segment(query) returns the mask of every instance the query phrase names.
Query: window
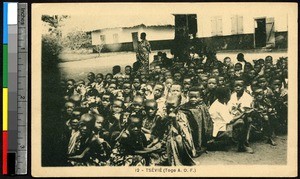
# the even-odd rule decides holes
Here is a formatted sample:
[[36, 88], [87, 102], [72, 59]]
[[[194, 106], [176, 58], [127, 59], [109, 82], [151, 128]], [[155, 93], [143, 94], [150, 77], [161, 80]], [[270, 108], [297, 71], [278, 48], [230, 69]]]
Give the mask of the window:
[[118, 35], [116, 32], [114, 35], [113, 33], [113, 41], [114, 43], [118, 43], [119, 42]]
[[231, 32], [233, 34], [242, 34], [243, 32], [243, 16], [235, 15], [231, 17], [231, 27], [232, 25]]
[[105, 35], [100, 35], [100, 42], [104, 44], [106, 43], [106, 39]]
[[216, 16], [211, 18], [211, 22], [212, 36], [216, 36], [221, 35], [223, 34], [222, 29], [222, 17], [220, 16]]

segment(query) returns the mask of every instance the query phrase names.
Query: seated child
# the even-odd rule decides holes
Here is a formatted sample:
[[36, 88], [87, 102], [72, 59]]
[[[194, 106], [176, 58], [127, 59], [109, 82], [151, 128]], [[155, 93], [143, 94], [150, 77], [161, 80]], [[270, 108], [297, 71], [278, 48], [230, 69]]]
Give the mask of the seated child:
[[75, 80], [74, 79], [70, 79], [68, 80], [67, 81], [66, 86], [67, 88], [64, 95], [68, 97], [73, 96], [71, 95], [75, 94]]
[[158, 82], [158, 83], [155, 84], [153, 92], [155, 101], [156, 101], [157, 105], [157, 114], [161, 116], [165, 115], [164, 114], [165, 106], [165, 99], [166, 101], [164, 94], [164, 86], [163, 84]]
[[275, 146], [276, 144], [273, 138], [274, 134], [274, 113], [276, 112], [274, 107], [271, 103], [265, 96], [264, 90], [260, 88], [254, 91], [254, 100], [252, 104], [252, 106], [254, 109], [255, 120], [259, 120], [254, 122], [256, 123], [254, 124], [261, 124], [261, 126], [254, 126], [256, 130], [263, 130], [264, 134], [267, 138], [267, 143], [271, 144], [271, 145]]
[[175, 166], [188, 165], [186, 166], [196, 165], [195, 161], [190, 157], [195, 155], [196, 152], [191, 132], [191, 129], [186, 115], [182, 111], [178, 109], [180, 102], [180, 97], [173, 95], [167, 98], [166, 105], [166, 110], [167, 114], [165, 117], [164, 121], [168, 121], [169, 125], [166, 129], [166, 136], [161, 140], [165, 140], [166, 149], [167, 153], [166, 153], [168, 160], [168, 165]]
[[200, 93], [199, 88], [195, 87], [190, 88], [189, 97], [189, 102], [186, 103], [179, 107], [183, 111], [188, 111], [188, 114], [186, 113], [188, 116], [189, 123], [191, 127], [195, 147], [197, 151], [197, 157], [203, 150], [203, 146], [205, 149], [206, 143], [210, 138], [212, 127], [212, 122], [209, 114], [208, 109], [204, 103]]
[[208, 107], [216, 100], [215, 91], [215, 90], [217, 87], [218, 82], [216, 77], [211, 77], [208, 79], [207, 86], [207, 90], [205, 95], [205, 99], [204, 100], [206, 104]]
[[106, 165], [110, 155], [110, 147], [106, 142], [95, 136], [96, 135], [92, 132], [95, 126], [95, 116], [90, 114], [83, 114], [80, 119], [79, 123], [79, 127], [80, 135], [77, 137], [76, 142], [74, 149], [71, 153], [68, 158], [69, 159], [69, 163], [74, 166], [101, 166]]
[[140, 118], [136, 115], [131, 115], [129, 121], [129, 126], [120, 133], [116, 140], [117, 142], [114, 149], [112, 154], [110, 163], [114, 166], [145, 166], [147, 163], [145, 158], [142, 155], [136, 154], [140, 151], [144, 150], [147, 146], [147, 140], [143, 132], [142, 131], [142, 123]]
[[[214, 145], [215, 140], [221, 140], [231, 138], [232, 136], [231, 134], [233, 129], [238, 136], [238, 151], [241, 152], [254, 153], [252, 149], [248, 145], [247, 147], [248, 136], [248, 132], [250, 129], [250, 121], [246, 121], [248, 119], [243, 117], [243, 114], [239, 116], [235, 116], [230, 113], [230, 109], [228, 105], [227, 104], [230, 99], [230, 90], [226, 87], [220, 87], [216, 89], [216, 93], [217, 100], [213, 103], [209, 109], [209, 112], [211, 116], [211, 118], [213, 122], [213, 131], [212, 135], [214, 139], [208, 142], [213, 145]], [[226, 145], [227, 139], [224, 144]]]
[[142, 121], [142, 131], [145, 135], [147, 139], [147, 141], [152, 142], [153, 138], [152, 134], [154, 127], [155, 129], [156, 121], [161, 117], [156, 114], [158, 109], [157, 106], [157, 102], [153, 99], [151, 100], [146, 100], [145, 103], [145, 109], [146, 113], [145, 117]]
[[106, 142], [110, 140], [109, 137], [109, 132], [107, 131], [103, 128], [103, 124], [105, 120], [104, 117], [98, 114], [94, 114], [95, 118], [95, 126], [94, 130], [95, 136], [102, 140], [105, 140]]
[[87, 86], [90, 90], [91, 89], [94, 88], [96, 84], [95, 79], [95, 74], [93, 72], [89, 72], [87, 76], [88, 81]]
[[67, 127], [68, 125], [70, 130], [69, 133], [69, 137], [68, 150], [67, 154], [70, 155], [74, 149], [76, 142], [76, 140], [80, 133], [78, 129], [78, 127], [80, 116], [80, 112], [78, 111], [74, 111], [72, 115], [72, 117], [67, 123]]
[[106, 119], [103, 124], [103, 128], [107, 131], [109, 132], [109, 139], [111, 140], [107, 141], [111, 144], [112, 147], [114, 144], [114, 140], [116, 136], [120, 133], [121, 129], [120, 121], [123, 109], [123, 102], [119, 100], [114, 100], [110, 108], [109, 114], [108, 114]]

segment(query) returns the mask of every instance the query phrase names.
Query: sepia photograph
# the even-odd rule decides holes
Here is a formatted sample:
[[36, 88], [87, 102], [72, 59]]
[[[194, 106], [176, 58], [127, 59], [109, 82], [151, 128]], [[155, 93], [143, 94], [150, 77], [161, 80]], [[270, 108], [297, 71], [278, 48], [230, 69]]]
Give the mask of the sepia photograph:
[[249, 176], [297, 176], [297, 170], [297, 36], [297, 4], [289, 3], [50, 3], [32, 4], [32, 164], [32, 175], [40, 177], [80, 177], [131, 176], [154, 177]]

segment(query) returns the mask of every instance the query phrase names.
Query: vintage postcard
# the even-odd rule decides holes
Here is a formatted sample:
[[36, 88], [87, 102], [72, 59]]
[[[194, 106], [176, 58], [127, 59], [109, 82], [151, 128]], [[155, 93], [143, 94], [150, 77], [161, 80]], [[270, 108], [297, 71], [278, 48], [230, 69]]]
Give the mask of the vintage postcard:
[[297, 19], [298, 11], [296, 3], [194, 3], [46, 3], [32, 4], [32, 60], [32, 144], [32, 175], [38, 177], [209, 177], [227, 177], [238, 176], [257, 177], [274, 176], [278, 177], [297, 176], [297, 132], [297, 110], [298, 38]]

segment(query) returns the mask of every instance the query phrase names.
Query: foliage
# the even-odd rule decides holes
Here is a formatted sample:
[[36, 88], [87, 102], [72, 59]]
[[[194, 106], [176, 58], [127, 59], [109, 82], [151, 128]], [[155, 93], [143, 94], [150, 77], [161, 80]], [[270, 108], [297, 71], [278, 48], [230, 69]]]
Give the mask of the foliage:
[[49, 35], [43, 35], [42, 38], [42, 54], [43, 60], [49, 59], [50, 60], [54, 60], [58, 61], [58, 56], [62, 49], [62, 45], [61, 44], [57, 39], [55, 36]]
[[81, 48], [90, 48], [92, 45], [92, 41], [91, 34], [83, 31], [75, 31], [68, 33], [66, 37], [63, 40], [63, 46], [71, 49], [72, 50], [77, 50]]
[[68, 18], [70, 17], [66, 15], [55, 15], [51, 16], [47, 15], [43, 15], [42, 17], [42, 21], [46, 22], [50, 27], [49, 27], [48, 31], [49, 31], [51, 35], [61, 36], [61, 33], [60, 28], [62, 24], [60, 23], [63, 21]]

